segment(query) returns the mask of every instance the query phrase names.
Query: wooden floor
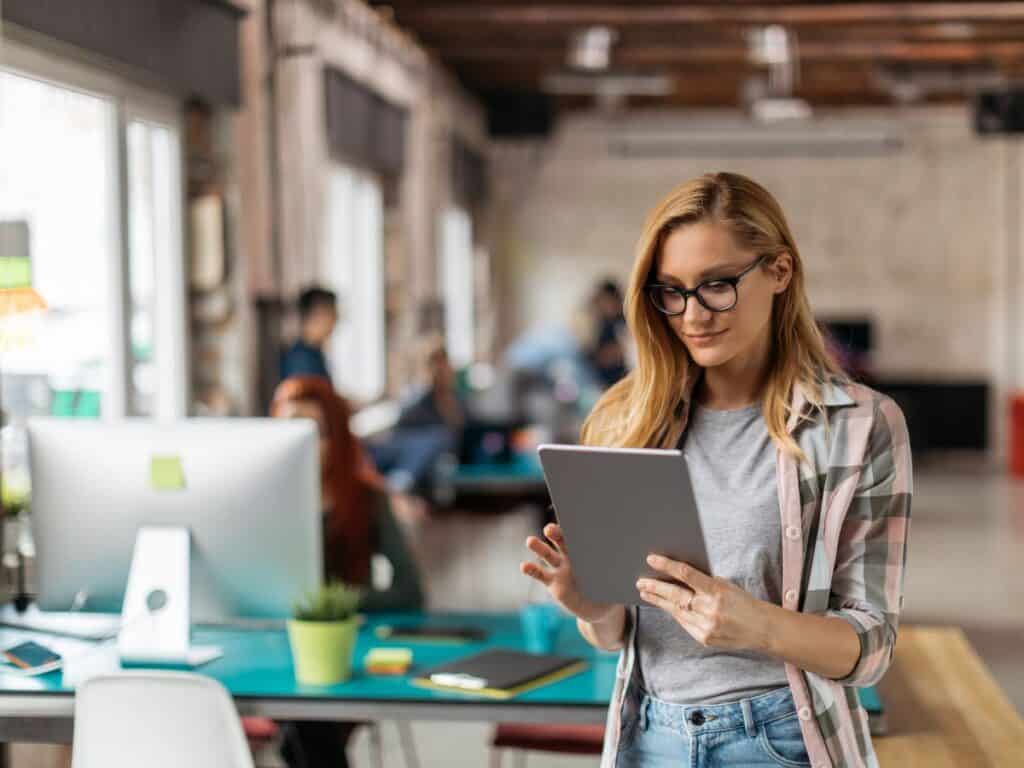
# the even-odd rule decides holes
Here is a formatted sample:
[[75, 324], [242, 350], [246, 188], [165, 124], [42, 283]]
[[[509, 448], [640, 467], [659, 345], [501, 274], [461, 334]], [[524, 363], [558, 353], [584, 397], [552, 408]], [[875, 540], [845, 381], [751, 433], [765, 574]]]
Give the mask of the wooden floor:
[[874, 741], [880, 764], [887, 768], [923, 768], [966, 767], [975, 768], [1024, 766], [1024, 721], [972, 648], [961, 630], [954, 628], [904, 627], [900, 633], [893, 665], [880, 686], [880, 692], [887, 709], [889, 734]]

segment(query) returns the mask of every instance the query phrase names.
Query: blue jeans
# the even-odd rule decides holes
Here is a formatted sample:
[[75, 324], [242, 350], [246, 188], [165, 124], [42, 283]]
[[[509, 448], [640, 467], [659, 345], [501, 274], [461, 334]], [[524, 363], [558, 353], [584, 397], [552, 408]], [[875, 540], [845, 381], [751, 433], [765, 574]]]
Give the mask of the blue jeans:
[[783, 766], [789, 768], [801, 768], [811, 765], [802, 736], [797, 712], [789, 688], [781, 688], [761, 695], [729, 703], [709, 705], [677, 705], [644, 695], [637, 717], [623, 722], [616, 768], [661, 768], [665, 767], [716, 768], [727, 766]]

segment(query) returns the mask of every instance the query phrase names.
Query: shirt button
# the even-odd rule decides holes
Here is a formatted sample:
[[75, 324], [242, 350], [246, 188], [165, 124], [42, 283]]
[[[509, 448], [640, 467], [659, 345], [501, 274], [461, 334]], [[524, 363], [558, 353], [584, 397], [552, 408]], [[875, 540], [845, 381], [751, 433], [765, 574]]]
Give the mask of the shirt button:
[[799, 709], [798, 715], [801, 720], [808, 721], [811, 719], [811, 711], [809, 707], [803, 707]]
[[800, 535], [800, 529], [795, 526], [790, 526], [786, 528], [786, 537], [791, 540], [795, 540], [799, 539]]
[[784, 598], [787, 603], [791, 604], [796, 603], [798, 595], [795, 590], [788, 590], [785, 594]]

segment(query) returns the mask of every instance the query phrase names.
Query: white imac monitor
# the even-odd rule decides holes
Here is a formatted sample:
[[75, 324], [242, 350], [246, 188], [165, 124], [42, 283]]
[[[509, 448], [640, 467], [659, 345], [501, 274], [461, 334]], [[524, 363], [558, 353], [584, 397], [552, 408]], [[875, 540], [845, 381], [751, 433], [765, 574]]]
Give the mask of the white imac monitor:
[[[133, 584], [145, 582], [144, 603], [153, 609], [173, 591], [181, 557], [185, 559], [186, 622], [286, 618], [295, 599], [322, 581], [322, 525], [318, 434], [313, 422], [264, 419], [194, 420], [165, 423], [147, 421], [95, 422], [44, 420], [30, 422], [28, 431], [32, 492], [32, 517], [37, 555], [38, 606], [43, 610], [121, 612], [127, 622], [126, 583], [132, 570]], [[152, 531], [146, 549], [135, 550], [140, 531]], [[176, 531], [185, 535], [177, 540], [164, 534]]]

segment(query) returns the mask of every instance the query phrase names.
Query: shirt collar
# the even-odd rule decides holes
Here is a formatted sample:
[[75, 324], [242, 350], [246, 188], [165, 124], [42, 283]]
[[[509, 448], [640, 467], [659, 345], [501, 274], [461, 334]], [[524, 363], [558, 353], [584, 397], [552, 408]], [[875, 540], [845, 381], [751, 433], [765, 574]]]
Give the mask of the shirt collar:
[[[844, 386], [832, 380], [823, 383], [821, 389], [822, 404], [826, 407], [841, 407], [855, 404], [855, 400], [849, 395]], [[809, 404], [807, 389], [800, 381], [794, 385], [791, 401], [791, 410], [789, 419], [787, 423], [787, 430], [791, 432], [795, 427], [800, 416], [804, 414]], [[703, 369], [698, 369], [697, 373], [691, 376], [684, 389], [684, 403], [689, 403], [696, 385], [703, 373]], [[684, 412], [678, 415], [685, 416]]]
[[[821, 394], [822, 404], [826, 407], [841, 407], [855, 404], [855, 400], [848, 394], [842, 385], [834, 381], [825, 381], [821, 387]], [[806, 386], [798, 381], [794, 386], [791, 402], [791, 409], [789, 418], [787, 422], [787, 431], [792, 432], [797, 424], [800, 417], [804, 415], [810, 403]]]

